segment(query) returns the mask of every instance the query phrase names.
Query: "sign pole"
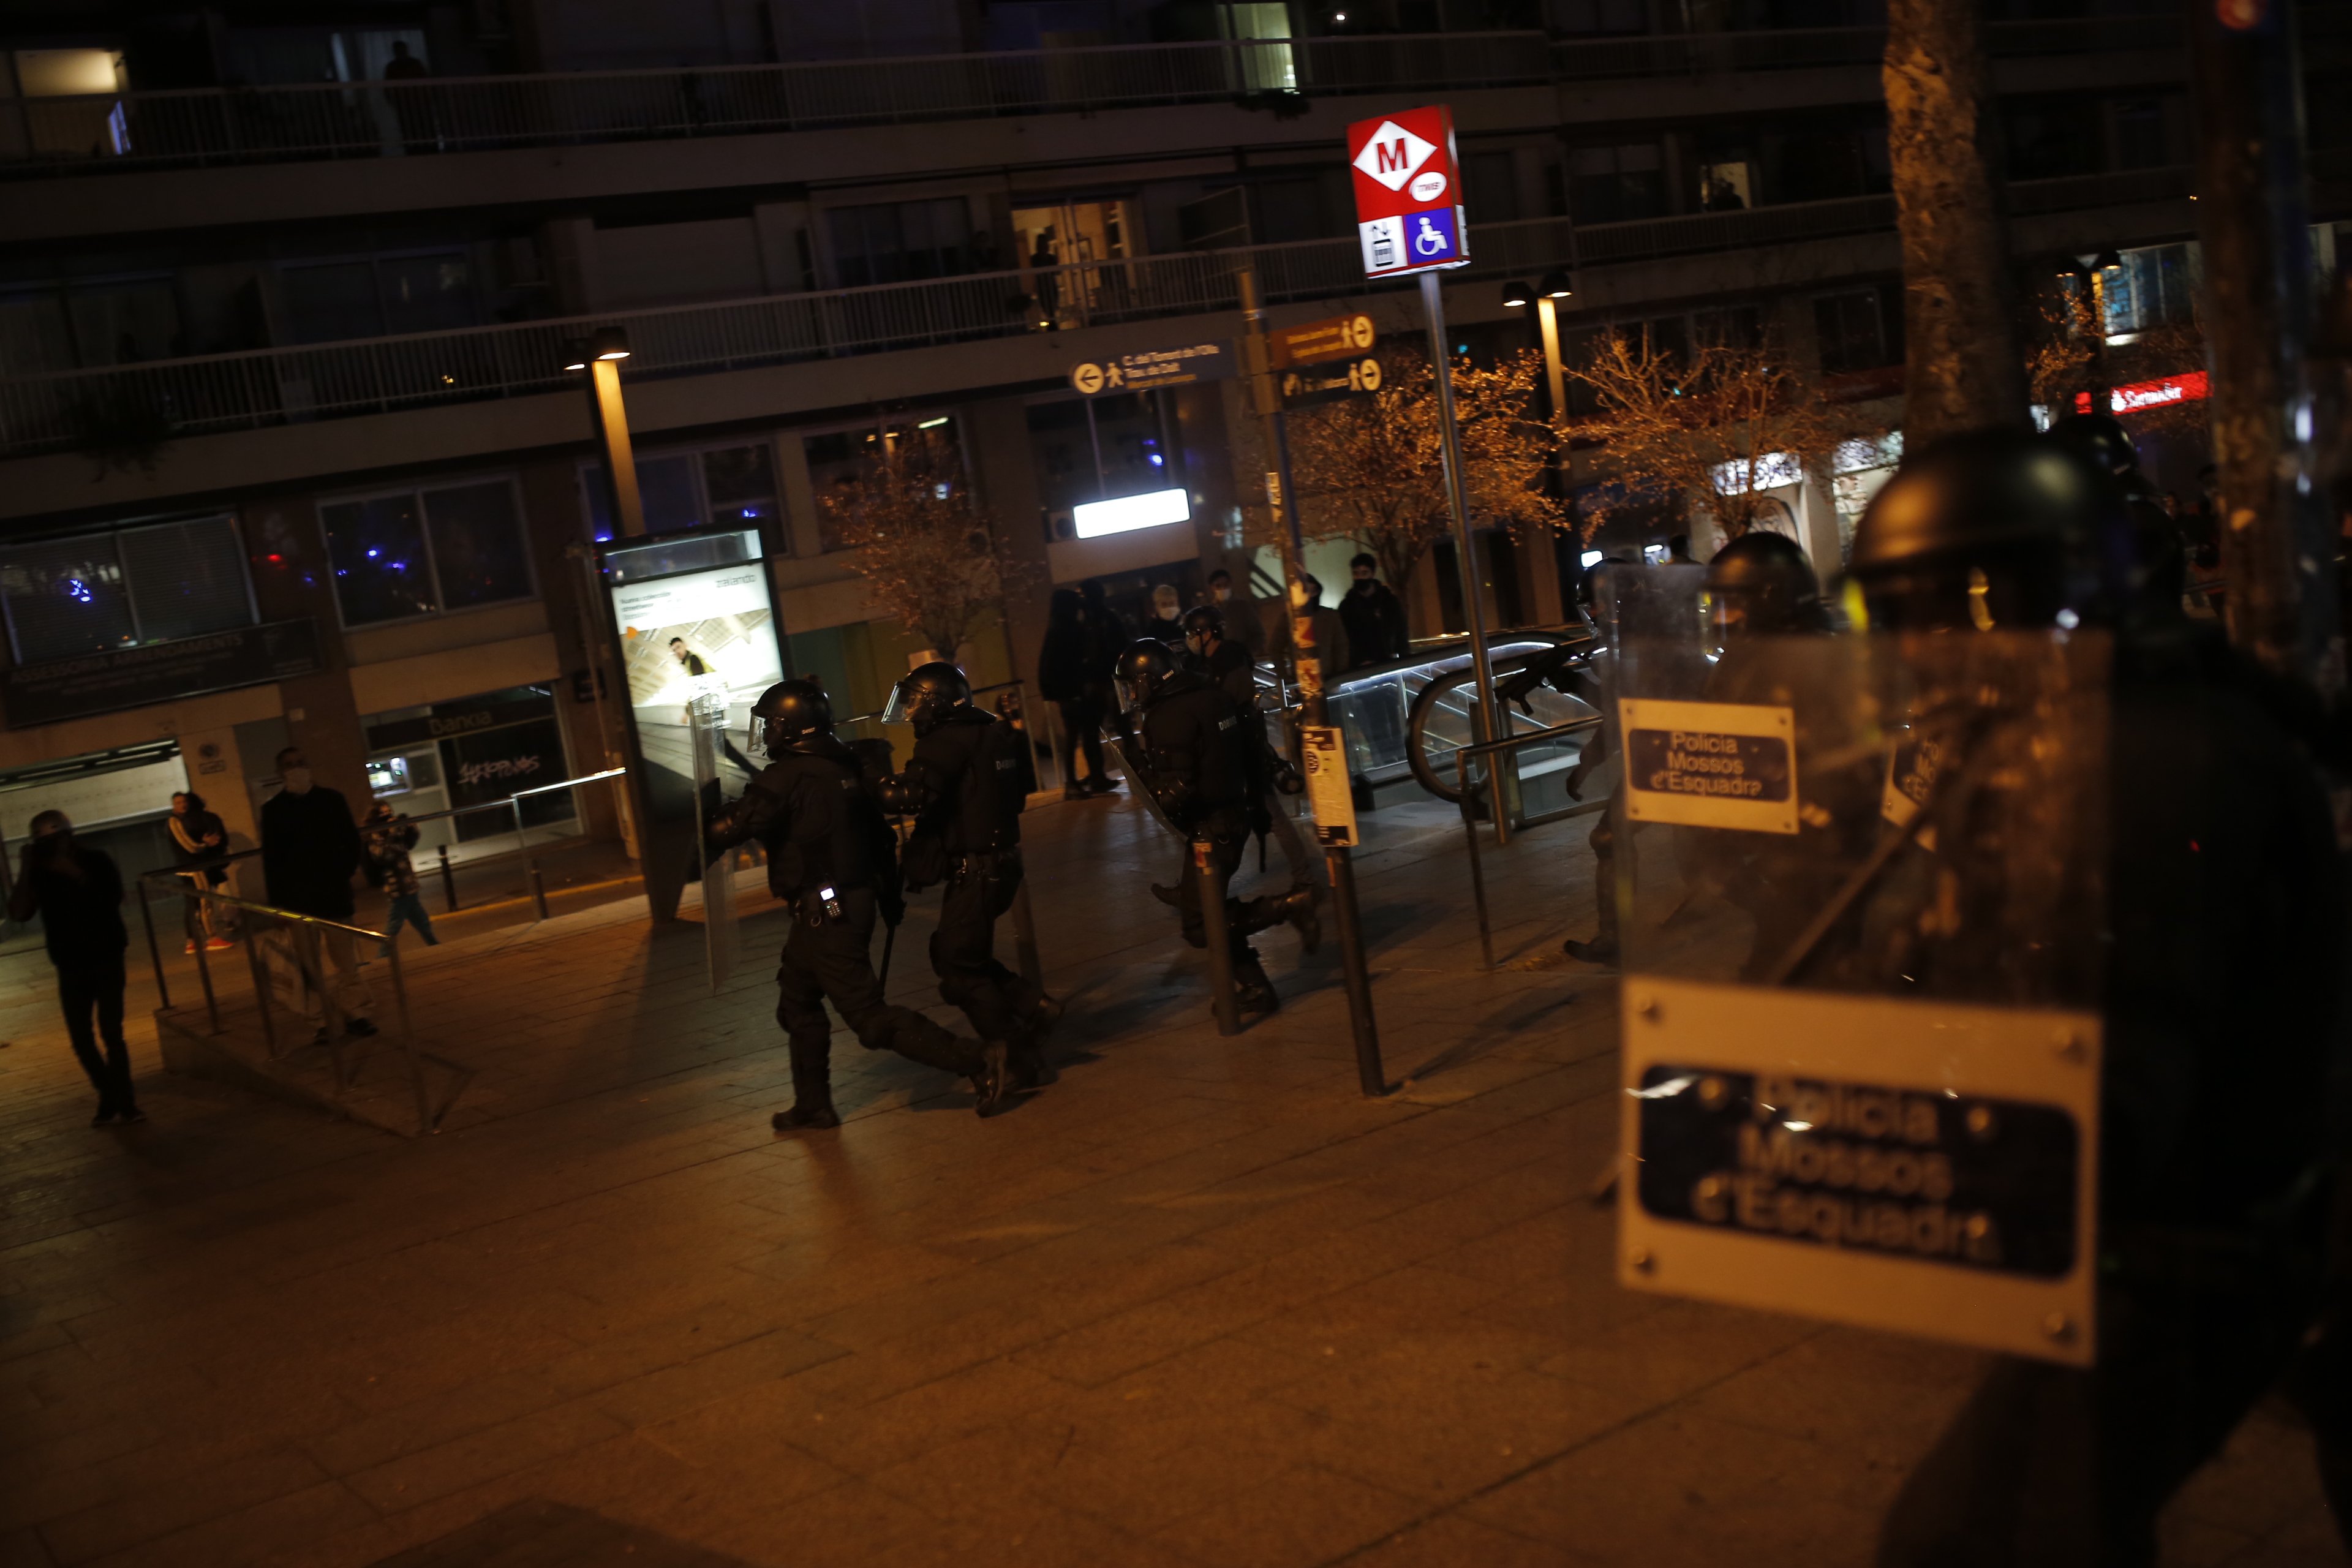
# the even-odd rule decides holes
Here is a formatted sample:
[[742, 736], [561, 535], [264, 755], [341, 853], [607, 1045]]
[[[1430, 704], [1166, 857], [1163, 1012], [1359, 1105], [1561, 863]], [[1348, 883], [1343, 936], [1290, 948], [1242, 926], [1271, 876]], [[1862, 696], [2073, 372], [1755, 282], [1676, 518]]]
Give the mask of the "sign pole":
[[[1420, 286], [1428, 329], [1431, 363], [1436, 384], [1445, 489], [1454, 528], [1465, 624], [1470, 638], [1478, 696], [1475, 731], [1481, 744], [1494, 742], [1508, 722], [1496, 720], [1492, 664], [1485, 633], [1475, 542], [1471, 531], [1451, 379], [1440, 276], [1433, 270], [1420, 274]], [[1495, 803], [1498, 822], [1502, 814], [1499, 801]]]
[[[1290, 469], [1285, 416], [1271, 366], [1272, 358], [1263, 305], [1254, 268], [1244, 267], [1237, 274], [1244, 321], [1244, 357], [1253, 399], [1263, 420], [1272, 468], [1267, 489], [1284, 555], [1287, 605], [1304, 724], [1319, 730], [1328, 724], [1319, 652], [1316, 642], [1313, 608], [1306, 600], [1303, 535]], [[1349, 847], [1344, 845], [1326, 845], [1327, 864], [1361, 1090], [1367, 1097], [1381, 1098], [1389, 1092], [1380, 1049]]]

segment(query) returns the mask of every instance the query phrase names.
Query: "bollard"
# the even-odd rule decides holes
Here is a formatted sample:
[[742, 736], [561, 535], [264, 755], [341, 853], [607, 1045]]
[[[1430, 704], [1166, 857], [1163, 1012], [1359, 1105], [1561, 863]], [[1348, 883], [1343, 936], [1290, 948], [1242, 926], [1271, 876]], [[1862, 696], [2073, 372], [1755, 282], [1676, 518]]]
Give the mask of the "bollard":
[[1219, 870], [1213, 845], [1208, 840], [1195, 840], [1191, 846], [1199, 906], [1209, 963], [1213, 1010], [1220, 1036], [1232, 1036], [1240, 1033], [1238, 1004], [1233, 972], [1225, 880]]
[[1017, 968], [1026, 984], [1042, 993], [1044, 989], [1042, 965], [1028, 885], [1025, 877], [1016, 887], [1010, 911], [1014, 935]]
[[445, 892], [446, 912], [455, 912], [458, 906], [453, 869], [449, 860], [447, 846], [439, 846], [439, 872]]
[[534, 857], [528, 864], [528, 875], [537, 919], [541, 921], [549, 920], [549, 909], [541, 867]]

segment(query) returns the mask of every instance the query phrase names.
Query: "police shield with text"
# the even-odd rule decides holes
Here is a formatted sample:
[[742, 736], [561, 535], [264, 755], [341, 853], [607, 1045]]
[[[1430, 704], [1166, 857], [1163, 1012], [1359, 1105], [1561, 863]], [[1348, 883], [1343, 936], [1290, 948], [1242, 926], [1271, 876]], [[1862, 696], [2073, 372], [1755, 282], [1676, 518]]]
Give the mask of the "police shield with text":
[[1007, 1047], [1016, 1080], [1026, 1088], [1051, 1081], [1055, 1075], [1043, 1051], [1045, 1038], [1063, 1007], [994, 958], [993, 925], [1011, 907], [1023, 881], [1019, 816], [1024, 807], [1022, 736], [1013, 726], [973, 706], [969, 680], [954, 665], [937, 661], [919, 666], [897, 684], [884, 721], [909, 722], [918, 739], [907, 769], [881, 782], [885, 807], [916, 818], [902, 858], [905, 883], [910, 892], [945, 883], [938, 930], [931, 939], [930, 956], [943, 1000], [961, 1009], [983, 1039]]
[[767, 848], [770, 890], [792, 910], [793, 922], [778, 973], [778, 1022], [788, 1033], [795, 1102], [772, 1119], [779, 1131], [839, 1126], [830, 1090], [828, 1000], [867, 1049], [886, 1049], [971, 1080], [983, 1114], [1002, 1101], [1008, 1077], [1004, 1045], [975, 1046], [910, 1009], [887, 1005], [868, 955], [877, 914], [895, 927], [903, 914], [895, 842], [860, 757], [834, 734], [829, 700], [809, 681], [787, 680], [770, 688], [752, 709], [749, 753], [765, 763], [740, 797], [713, 812], [705, 835], [708, 855], [757, 838]]
[[[2267, 710], [2263, 687], [2179, 614], [2144, 617], [2148, 582], [2169, 574], [2167, 538], [2075, 448], [2005, 434], [1958, 438], [1921, 455], [1880, 492], [1858, 531], [1853, 569], [1873, 616], [1936, 639], [2009, 623], [2066, 626], [2097, 615], [2116, 620], [2106, 786], [2105, 1067], [2100, 1100], [2098, 1363], [2084, 1371], [2013, 1360], [1997, 1366], [1907, 1484], [1886, 1525], [1883, 1562], [2152, 1562], [2156, 1513], [2286, 1368], [2313, 1317], [2330, 1164], [2323, 1108], [2339, 1034], [2335, 976], [2344, 935], [2341, 872], [2324, 790], [2311, 758]], [[1938, 760], [1936, 781], [1970, 767], [1965, 752]], [[2012, 798], [1986, 832], [2033, 809]]]
[[[1124, 717], [1131, 731], [1121, 749], [1158, 813], [1187, 842], [1177, 889], [1184, 939], [1196, 948], [1206, 946], [1201, 880], [1189, 844], [1196, 839], [1208, 842], [1221, 887], [1239, 869], [1247, 837], [1261, 814], [1267, 787], [1262, 766], [1263, 743], [1248, 732], [1257, 718], [1243, 710], [1204, 674], [1181, 669], [1166, 644], [1146, 639], [1133, 643], [1118, 661], [1117, 676], [1129, 699]], [[1294, 926], [1307, 952], [1318, 947], [1320, 933], [1311, 885], [1281, 895], [1224, 900], [1229, 944], [1239, 1010], [1245, 1015], [1276, 1012], [1278, 999], [1247, 938], [1285, 921]]]

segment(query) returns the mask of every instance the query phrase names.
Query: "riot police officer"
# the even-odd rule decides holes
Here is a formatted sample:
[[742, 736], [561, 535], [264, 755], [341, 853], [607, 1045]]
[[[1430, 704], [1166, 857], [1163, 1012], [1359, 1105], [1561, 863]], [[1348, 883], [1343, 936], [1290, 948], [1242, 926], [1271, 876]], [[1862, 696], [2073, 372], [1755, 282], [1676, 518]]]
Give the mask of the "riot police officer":
[[1062, 1005], [995, 960], [993, 923], [1010, 909], [1023, 880], [1019, 818], [1024, 806], [1022, 736], [1012, 725], [974, 706], [969, 680], [955, 665], [936, 660], [916, 668], [898, 683], [884, 718], [910, 723], [918, 739], [907, 770], [882, 781], [881, 797], [887, 809], [916, 817], [901, 859], [907, 887], [911, 892], [945, 882], [939, 925], [930, 942], [930, 958], [943, 1000], [961, 1009], [982, 1039], [1007, 1047], [1017, 1080], [1033, 1087], [1056, 1077], [1042, 1052], [1044, 1037], [1061, 1016]]
[[[1276, 796], [1300, 795], [1305, 782], [1296, 766], [1272, 746], [1257, 711], [1256, 663], [1245, 647], [1228, 637], [1223, 613], [1214, 605], [1202, 605], [1186, 611], [1181, 621], [1188, 654], [1184, 668], [1206, 676], [1252, 721], [1247, 729], [1261, 749], [1260, 772], [1274, 786], [1263, 801], [1263, 809], [1295, 887], [1317, 886], [1313, 861], [1286, 805]], [[1172, 894], [1162, 900], [1174, 902]]]
[[708, 857], [755, 837], [767, 847], [770, 890], [791, 908], [793, 920], [778, 973], [778, 1022], [788, 1033], [795, 1104], [771, 1119], [779, 1131], [838, 1127], [829, 1086], [829, 1001], [867, 1049], [885, 1049], [971, 1079], [983, 1114], [1001, 1102], [1007, 1080], [1006, 1047], [961, 1039], [916, 1011], [887, 1005], [868, 957], [877, 913], [895, 926], [902, 916], [895, 842], [858, 754], [835, 736], [829, 700], [812, 682], [789, 679], [770, 688], [752, 709], [749, 752], [766, 763], [739, 799], [715, 811], [705, 830]]
[[[2148, 1563], [2160, 1506], [2221, 1444], [2292, 1356], [2312, 1309], [2311, 1247], [2326, 1149], [2322, 1115], [2342, 921], [2338, 860], [2318, 779], [2283, 729], [2221, 669], [2126, 625], [2116, 637], [2108, 729], [2106, 884], [2087, 913], [2107, 926], [2098, 1217], [2099, 1362], [2089, 1370], [2002, 1358], [1906, 1485], [1884, 1527], [1879, 1559], [1885, 1564]], [[2111, 480], [2062, 443], [2000, 430], [1950, 439], [1915, 456], [1875, 498], [1859, 527], [1851, 566], [1874, 627], [1926, 634], [1912, 652], [1975, 631], [2075, 626], [2098, 605], [2096, 553], [2128, 537]], [[2074, 919], [2063, 909], [2032, 930], [2032, 859], [2052, 845], [2019, 825], [2041, 804], [2002, 789], [2000, 748], [2063, 747], [2067, 737], [1993, 709], [1963, 728], [1926, 837], [1911, 838], [1937, 871], [1918, 884], [1941, 918], [1864, 921], [1857, 939], [1908, 929], [1910, 948], [1879, 966], [1946, 996], [2000, 1002], [1999, 985], [2040, 963], [2041, 937]]]
[[[1206, 945], [1201, 880], [1190, 840], [1207, 840], [1222, 884], [1240, 868], [1244, 847], [1267, 787], [1259, 765], [1262, 748], [1246, 731], [1256, 717], [1239, 709], [1205, 674], [1181, 669], [1166, 644], [1149, 639], [1133, 642], [1117, 663], [1117, 678], [1129, 693], [1129, 759], [1168, 824], [1187, 839], [1177, 889], [1184, 939], [1196, 948]], [[1279, 1001], [1247, 939], [1255, 933], [1288, 921], [1310, 952], [1318, 945], [1320, 931], [1311, 887], [1298, 887], [1283, 895], [1226, 900], [1227, 926], [1236, 993], [1243, 1014], [1269, 1014]]]

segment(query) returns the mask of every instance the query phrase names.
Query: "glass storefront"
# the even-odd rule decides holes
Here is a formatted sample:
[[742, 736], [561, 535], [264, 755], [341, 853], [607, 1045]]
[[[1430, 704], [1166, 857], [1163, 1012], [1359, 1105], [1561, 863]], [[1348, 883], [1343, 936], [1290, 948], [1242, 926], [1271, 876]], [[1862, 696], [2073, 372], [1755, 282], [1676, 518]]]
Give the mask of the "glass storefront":
[[[413, 817], [488, 805], [571, 777], [551, 686], [509, 688], [446, 702], [364, 716], [372, 796]], [[446, 846], [454, 861], [511, 849], [516, 844], [517, 813], [510, 809], [478, 811], [421, 822], [417, 854], [431, 855]], [[574, 791], [549, 790], [520, 801], [520, 821], [526, 843], [541, 843], [575, 836], [581, 830]]]

